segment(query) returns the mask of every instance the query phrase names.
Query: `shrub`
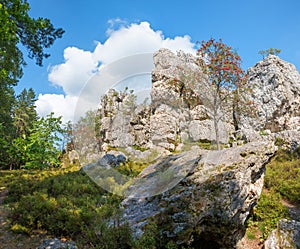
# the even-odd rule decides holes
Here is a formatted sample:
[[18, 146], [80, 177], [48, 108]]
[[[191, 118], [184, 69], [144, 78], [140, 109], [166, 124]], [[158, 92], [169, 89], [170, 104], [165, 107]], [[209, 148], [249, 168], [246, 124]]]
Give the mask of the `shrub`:
[[11, 207], [10, 217], [11, 223], [11, 229], [16, 232], [20, 232], [30, 234], [37, 229], [45, 231], [50, 236], [71, 238], [76, 241], [81, 248], [117, 248], [130, 248], [131, 238], [130, 232], [128, 226], [123, 224], [110, 227], [107, 221], [114, 216], [119, 215], [117, 211], [121, 198], [106, 192], [97, 186], [84, 172], [68, 170], [55, 169], [48, 171], [43, 170], [29, 171], [19, 170], [18, 173], [5, 174], [1, 180], [9, 190], [9, 197], [6, 201]]
[[287, 218], [288, 216], [288, 211], [286, 207], [282, 204], [280, 194], [272, 190], [273, 191], [264, 191], [261, 195], [257, 206], [255, 207], [254, 212], [252, 217], [252, 221], [258, 223], [256, 223], [261, 231], [264, 239], [268, 236], [271, 231], [277, 227], [277, 222], [282, 218]]
[[268, 189], [272, 189], [281, 194], [285, 198], [293, 202], [296, 202], [300, 204], [300, 159], [298, 155], [297, 150], [293, 153], [286, 151], [280, 151], [277, 155], [268, 165], [266, 170], [265, 185]]

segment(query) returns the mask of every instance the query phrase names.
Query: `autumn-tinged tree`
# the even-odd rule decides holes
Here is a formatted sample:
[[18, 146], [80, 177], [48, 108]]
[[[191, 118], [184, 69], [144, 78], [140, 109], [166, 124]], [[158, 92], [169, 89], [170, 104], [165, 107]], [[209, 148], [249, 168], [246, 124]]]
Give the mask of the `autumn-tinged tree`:
[[213, 120], [217, 146], [220, 150], [220, 136], [219, 123], [228, 113], [232, 113], [241, 109], [241, 99], [240, 95], [243, 90], [247, 78], [241, 66], [241, 58], [233, 49], [222, 42], [222, 40], [217, 41], [213, 38], [208, 41], [204, 41], [202, 42], [197, 54], [199, 57], [199, 63], [208, 77], [209, 78], [211, 94], [212, 99], [207, 98], [206, 101], [209, 106]]

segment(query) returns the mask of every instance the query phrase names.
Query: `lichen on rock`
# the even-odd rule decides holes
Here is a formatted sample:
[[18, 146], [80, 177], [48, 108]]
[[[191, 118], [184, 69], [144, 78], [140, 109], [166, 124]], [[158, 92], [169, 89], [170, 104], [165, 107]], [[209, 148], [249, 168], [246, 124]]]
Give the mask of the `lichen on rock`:
[[[179, 244], [198, 246], [202, 243], [214, 243], [220, 248], [235, 248], [236, 243], [243, 235], [245, 227], [245, 222], [250, 212], [255, 205], [260, 195], [263, 185], [265, 165], [276, 150], [274, 144], [266, 142], [258, 142], [219, 151], [210, 151], [199, 149], [197, 153], [193, 152], [185, 152], [184, 156], [180, 154], [175, 156], [184, 158], [185, 162], [181, 161], [181, 166], [191, 162], [195, 163], [186, 177], [171, 189], [152, 197], [144, 198], [129, 197], [123, 201], [124, 218], [131, 226], [135, 239], [142, 235], [144, 226], [150, 221], [156, 223], [162, 238], [175, 241]], [[154, 179], [162, 173], [157, 169], [159, 163], [147, 174], [143, 173], [143, 178], [148, 177], [150, 182], [155, 183]], [[135, 193], [147, 191], [145, 185], [135, 189]], [[179, 166], [175, 164], [170, 167]], [[149, 190], [152, 186], [147, 186]]]

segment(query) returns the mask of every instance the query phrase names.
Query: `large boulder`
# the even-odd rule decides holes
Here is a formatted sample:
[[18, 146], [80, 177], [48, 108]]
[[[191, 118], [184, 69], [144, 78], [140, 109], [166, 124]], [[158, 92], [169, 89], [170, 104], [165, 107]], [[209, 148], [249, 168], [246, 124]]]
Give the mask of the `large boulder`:
[[268, 129], [273, 132], [277, 132], [285, 130], [299, 130], [300, 124], [300, 75], [295, 66], [285, 61], [274, 55], [270, 55], [252, 67], [248, 69], [249, 80], [248, 81], [248, 85], [252, 90], [248, 97], [252, 101], [257, 108], [257, 117], [252, 118], [248, 116], [244, 117], [244, 123], [256, 129], [257, 130]]
[[[159, 233], [165, 241], [171, 240], [179, 244], [191, 245], [197, 248], [235, 248], [237, 241], [244, 236], [245, 222], [250, 212], [257, 202], [262, 190], [265, 170], [265, 165], [276, 151], [274, 144], [267, 142], [253, 142], [245, 145], [219, 151], [211, 151], [198, 149], [171, 156], [145, 169], [140, 176], [145, 183], [130, 187], [133, 189], [131, 196], [124, 200], [122, 204], [124, 211], [124, 218], [129, 224], [136, 239], [143, 234], [144, 226], [150, 222], [155, 222], [159, 230]], [[177, 185], [169, 182], [177, 177]]]
[[300, 222], [295, 221], [293, 220], [289, 220], [283, 219], [278, 222], [278, 226], [277, 229], [273, 230], [267, 239], [264, 243], [264, 249], [299, 249], [300, 247]]

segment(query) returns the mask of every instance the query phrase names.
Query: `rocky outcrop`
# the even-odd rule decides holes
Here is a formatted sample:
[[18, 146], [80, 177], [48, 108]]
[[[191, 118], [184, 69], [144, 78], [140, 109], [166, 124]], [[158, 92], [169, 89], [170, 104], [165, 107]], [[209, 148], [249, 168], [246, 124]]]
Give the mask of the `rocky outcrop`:
[[[139, 105], [135, 102], [134, 93], [110, 91], [101, 99], [100, 124], [99, 132], [101, 135], [101, 144], [117, 147], [139, 146], [145, 148], [150, 148], [157, 146], [170, 150], [175, 150], [177, 145], [183, 142], [212, 141], [216, 140], [215, 136], [214, 127], [209, 108], [211, 99], [211, 92], [207, 77], [201, 70], [201, 66], [198, 65], [196, 57], [180, 52], [176, 55], [167, 49], [161, 49], [154, 54], [154, 60], [155, 68], [152, 73], [151, 105]], [[231, 120], [226, 120], [230, 122], [220, 122], [220, 141], [228, 144], [229, 136], [234, 130]]]
[[[277, 56], [273, 55], [270, 55], [252, 67], [248, 71], [249, 78], [248, 85], [252, 90], [248, 97], [254, 104], [256, 108], [257, 116], [255, 117], [244, 116], [242, 122], [247, 129], [253, 128], [258, 131], [267, 129], [274, 133], [290, 130], [300, 132], [300, 75], [294, 65], [284, 61]], [[283, 133], [283, 139], [285, 136]]]
[[300, 222], [299, 222], [293, 220], [289, 220], [283, 219], [278, 222], [278, 226], [277, 229], [273, 230], [267, 239], [264, 244], [264, 249], [299, 249], [300, 247]]
[[[151, 130], [151, 139], [158, 145], [175, 149], [175, 144], [179, 142], [194, 141], [215, 141], [214, 127], [209, 108], [212, 99], [207, 76], [202, 72], [201, 68], [198, 64], [197, 59], [193, 56], [182, 53], [175, 54], [166, 49], [162, 49], [153, 55], [155, 67], [152, 73], [152, 84], [151, 96], [153, 112], [150, 120], [150, 124], [155, 124]], [[219, 126], [221, 127], [221, 134], [220, 139], [222, 143], [228, 143], [229, 135], [234, 130], [232, 124], [220, 122]]]
[[126, 147], [135, 145], [144, 146], [149, 142], [149, 123], [150, 107], [142, 104], [137, 105], [135, 96], [133, 92], [118, 92], [111, 88], [105, 96], [101, 100], [101, 107], [99, 115], [100, 119], [99, 123], [100, 125], [99, 130], [100, 138], [102, 146], [108, 145], [112, 147]]
[[[102, 99], [100, 136], [102, 139], [101, 144], [107, 144], [113, 147], [126, 147], [134, 145], [149, 149], [153, 146], [159, 146], [171, 150], [175, 150], [178, 144], [184, 142], [215, 141], [214, 125], [210, 109], [211, 105], [212, 95], [207, 77], [202, 71], [200, 66], [194, 56], [180, 52], [176, 54], [167, 49], [161, 49], [153, 56], [155, 67], [152, 74], [151, 105], [136, 105], [134, 93], [118, 92], [111, 90]], [[295, 66], [282, 60], [274, 55], [270, 55], [248, 70], [249, 79], [247, 85], [252, 89], [247, 99], [253, 102], [257, 114], [254, 118], [246, 114], [241, 114], [240, 122], [242, 137], [247, 141], [265, 140], [260, 135], [261, 131], [268, 130], [278, 135], [272, 137], [281, 138], [289, 143], [295, 143], [300, 144], [300, 76]], [[230, 115], [224, 114], [224, 118], [219, 124], [221, 142], [227, 144], [231, 134], [235, 132]], [[294, 133], [293, 140], [288, 134]]]
[[[178, 244], [192, 245], [196, 248], [235, 248], [236, 242], [243, 236], [245, 221], [260, 195], [263, 185], [265, 165], [276, 150], [272, 143], [264, 142], [257, 142], [219, 151], [211, 151], [196, 149], [181, 154], [173, 155], [167, 158], [167, 163], [160, 162], [145, 169], [140, 176], [145, 184], [133, 185], [133, 190], [131, 196], [124, 200], [122, 204], [124, 209], [124, 219], [129, 223], [135, 238], [142, 236], [144, 226], [150, 222], [155, 222], [163, 239], [174, 241]], [[185, 172], [186, 177], [179, 175], [179, 183], [169, 185], [173, 187], [159, 189], [160, 185], [168, 186], [170, 180], [175, 178], [178, 174], [173, 172]]]

